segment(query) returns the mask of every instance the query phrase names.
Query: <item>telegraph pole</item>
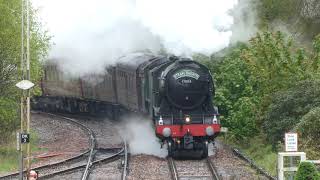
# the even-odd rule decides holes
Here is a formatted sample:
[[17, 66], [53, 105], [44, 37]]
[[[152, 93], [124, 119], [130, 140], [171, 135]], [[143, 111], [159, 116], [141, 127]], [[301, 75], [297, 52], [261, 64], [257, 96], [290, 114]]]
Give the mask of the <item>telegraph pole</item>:
[[[27, 6], [26, 11], [27, 9], [27, 39], [26, 37], [27, 42], [26, 47], [27, 45], [26, 60], [27, 60], [26, 64], [26, 68], [27, 80], [31, 81], [30, 76], [30, 13], [29, 15], [30, 4], [29, 0], [26, 0]], [[27, 92], [27, 99], [26, 97], [27, 103], [27, 112], [26, 116], [27, 122], [27, 134], [30, 134], [30, 89], [28, 89]], [[27, 171], [29, 174], [30, 170], [30, 149], [30, 143], [28, 143], [27, 146]], [[27, 179], [29, 179], [28, 177]]]
[[[24, 108], [24, 104], [23, 99], [24, 94], [22, 90], [20, 113], [20, 131], [17, 136], [17, 150], [18, 150], [20, 155], [19, 158], [19, 180], [23, 180], [23, 169], [24, 171], [23, 162], [24, 159], [23, 154], [23, 148], [21, 142], [21, 135], [23, 132], [23, 124]], [[24, 80], [24, 40], [24, 0], [21, 0], [21, 79]]]
[[[24, 151], [23, 153], [24, 148], [23, 144], [28, 144], [26, 149], [27, 153], [27, 178], [28, 180], [28, 175], [30, 171], [31, 160], [30, 159], [30, 142], [29, 144], [30, 138], [30, 90], [34, 85], [30, 80], [30, 12], [29, 14], [30, 5], [29, 0], [21, 0], [21, 59], [21, 77], [22, 81], [21, 81], [15, 85], [22, 90], [20, 116], [21, 120], [20, 124], [21, 124], [20, 132], [17, 135], [17, 149], [20, 155], [19, 160], [19, 179], [22, 180], [24, 179], [23, 175], [24, 167]], [[25, 26], [25, 17], [26, 19], [26, 29]], [[26, 41], [25, 38], [25, 33], [26, 35]], [[25, 6], [26, 3], [26, 8]]]

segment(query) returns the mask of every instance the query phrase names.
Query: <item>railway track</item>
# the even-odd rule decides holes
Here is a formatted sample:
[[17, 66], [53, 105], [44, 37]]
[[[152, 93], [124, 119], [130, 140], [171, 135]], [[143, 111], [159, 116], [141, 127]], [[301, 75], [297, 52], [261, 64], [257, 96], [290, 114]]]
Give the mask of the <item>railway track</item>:
[[[121, 149], [117, 150], [113, 149], [114, 148], [106, 149], [99, 149], [96, 154], [95, 161], [93, 161], [87, 176], [86, 179], [90, 179], [90, 175], [94, 175], [94, 169], [99, 166], [113, 162], [121, 158], [123, 158], [121, 162], [122, 167], [121, 178], [122, 180], [126, 180], [128, 168], [128, 160], [129, 152], [128, 150], [126, 141], [124, 139], [123, 143], [123, 147]], [[109, 150], [116, 152], [108, 156], [105, 155], [107, 154], [103, 151], [111, 151]]]
[[[82, 171], [81, 180], [85, 180], [89, 178], [91, 170], [96, 166], [102, 163], [107, 163], [114, 162], [124, 156], [124, 166], [122, 174], [122, 179], [125, 180], [126, 178], [127, 171], [128, 155], [127, 144], [125, 140], [123, 140], [123, 148], [118, 148], [96, 149], [96, 141], [95, 136], [92, 130], [84, 125], [71, 118], [65, 117], [64, 116], [47, 113], [40, 113], [45, 114], [52, 116], [57, 117], [75, 125], [80, 127], [80, 128], [85, 130], [90, 138], [90, 147], [84, 152], [78, 155], [62, 161], [37, 167], [32, 169], [38, 171], [39, 175], [39, 179], [48, 179], [56, 176]], [[18, 179], [19, 172], [17, 172], [0, 177], [0, 179]], [[24, 175], [26, 175], [26, 171], [24, 171]]]
[[[220, 178], [214, 165], [212, 161], [208, 158], [202, 160], [176, 161], [170, 157], [168, 157], [167, 160], [169, 166], [169, 170], [171, 175], [172, 180], [194, 179], [207, 179], [220, 180]], [[196, 168], [197, 172], [189, 172], [190, 166], [195, 166], [199, 168]]]
[[[94, 153], [101, 153], [98, 157], [89, 164], [89, 168], [88, 169], [88, 164], [82, 164], [66, 169], [49, 174], [48, 174], [44, 176], [40, 176], [39, 179], [48, 179], [57, 176], [62, 176], [65, 174], [73, 173], [77, 171], [83, 171], [83, 174], [81, 178], [83, 180], [89, 179], [91, 172], [95, 167], [103, 163], [103, 164], [113, 162], [121, 158], [122, 157], [124, 152], [125, 152], [125, 148], [110, 148], [109, 150], [105, 149], [102, 151], [101, 150], [96, 150], [98, 151]], [[109, 152], [107, 153], [103, 151], [114, 151], [116, 152], [109, 155], [105, 155], [111, 153]]]

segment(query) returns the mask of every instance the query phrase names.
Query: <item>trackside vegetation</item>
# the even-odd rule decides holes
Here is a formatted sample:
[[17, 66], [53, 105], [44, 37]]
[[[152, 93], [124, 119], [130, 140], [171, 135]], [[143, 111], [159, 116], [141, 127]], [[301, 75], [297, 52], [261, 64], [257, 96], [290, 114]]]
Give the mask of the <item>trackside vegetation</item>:
[[232, 47], [211, 56], [198, 55], [194, 57], [207, 65], [211, 70], [216, 82], [216, 96], [214, 100], [219, 107], [221, 118], [223, 125], [229, 128], [228, 140], [236, 144], [242, 148], [248, 153], [259, 163], [275, 175], [276, 152], [283, 149], [283, 142], [284, 132], [291, 131], [297, 131], [301, 140], [300, 145], [300, 150], [305, 150], [308, 154], [308, 158], [319, 158], [320, 155], [317, 149], [320, 145], [319, 137], [319, 122], [318, 118], [320, 115], [320, 101], [319, 54], [320, 36], [315, 37], [313, 44], [313, 49], [308, 51], [302, 47], [298, 46], [292, 38], [280, 32], [270, 32], [266, 31], [258, 34], [245, 44], [237, 44]]
[[[17, 167], [16, 158], [17, 156], [15, 148], [15, 133], [18, 128], [19, 130], [20, 122], [18, 115], [19, 113], [20, 97], [20, 92], [14, 85], [21, 80], [21, 4], [21, 0], [0, 0], [0, 77], [0, 144], [0, 172], [5, 171], [12, 170]], [[31, 28], [30, 36], [31, 35], [30, 43], [31, 77], [33, 82], [38, 82], [39, 79], [42, 73], [42, 59], [47, 55], [47, 51], [49, 47], [49, 38], [41, 28], [41, 24], [37, 21], [35, 9], [30, 8], [31, 20], [30, 18]], [[39, 91], [38, 87], [34, 87], [33, 93], [38, 93]]]
[[[284, 151], [283, 141], [284, 132], [291, 131], [297, 132], [299, 136], [299, 151], [306, 151], [308, 159], [320, 159], [320, 130], [319, 125], [320, 109], [320, 78], [319, 74], [320, 52], [320, 25], [319, 21], [320, 13], [320, 2], [305, 0], [260, 0], [258, 1], [250, 1], [252, 6], [257, 10], [256, 24], [259, 32], [246, 43], [239, 43], [209, 56], [198, 54], [193, 57], [202, 62], [211, 69], [215, 80], [216, 90], [215, 104], [219, 106], [223, 125], [229, 128], [227, 142], [239, 147], [260, 165], [276, 176], [276, 163], [277, 151]], [[281, 29], [286, 31], [280, 33]]]
[[[0, 140], [0, 144], [6, 143], [11, 136], [12, 132], [19, 128], [19, 121], [17, 116], [19, 111], [20, 92], [15, 86], [16, 83], [21, 80], [21, 6], [21, 0], [0, 0], [0, 67], [0, 128], [1, 126], [0, 133], [1, 138]], [[31, 19], [30, 46], [31, 76], [33, 82], [38, 82], [39, 79], [42, 73], [42, 60], [47, 54], [49, 46], [49, 38], [41, 28], [41, 24], [36, 20], [36, 11], [30, 7]], [[32, 93], [37, 93], [38, 91], [36, 87]]]
[[308, 179], [316, 180], [320, 180], [320, 174], [317, 170], [314, 164], [313, 164], [309, 162], [301, 162], [299, 166], [298, 170], [295, 177], [295, 180], [310, 180]]

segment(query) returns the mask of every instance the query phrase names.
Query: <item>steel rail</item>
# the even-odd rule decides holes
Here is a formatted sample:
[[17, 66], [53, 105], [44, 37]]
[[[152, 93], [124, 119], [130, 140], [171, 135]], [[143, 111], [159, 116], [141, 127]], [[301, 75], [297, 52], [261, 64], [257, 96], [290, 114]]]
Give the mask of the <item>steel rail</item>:
[[122, 175], [122, 180], [126, 180], [128, 167], [128, 148], [126, 140], [123, 138], [124, 144], [124, 163]]
[[[169, 166], [169, 170], [171, 175], [171, 179], [174, 180], [179, 180], [179, 177], [175, 162], [174, 161], [171, 157], [168, 157], [167, 160]], [[217, 172], [217, 171], [212, 161], [211, 161], [209, 157], [206, 158], [206, 163], [207, 165], [213, 180], [219, 180], [221, 179]]]
[[169, 166], [169, 170], [171, 175], [172, 180], [176, 180], [180, 179], [178, 177], [178, 173], [174, 160], [170, 157], [168, 157], [167, 160]]
[[92, 166], [92, 162], [94, 154], [94, 150], [96, 146], [96, 141], [94, 133], [91, 129], [81, 123], [77, 122], [75, 119], [63, 116], [50, 113], [46, 113], [46, 114], [57, 117], [67, 120], [70, 122], [74, 123], [80, 126], [87, 131], [90, 137], [90, 151], [87, 163], [83, 174], [81, 180], [86, 180], [88, 176], [89, 172], [89, 168]]
[[[36, 171], [42, 171], [46, 169], [47, 168], [51, 168], [56, 166], [60, 166], [75, 160], [81, 159], [80, 158], [85, 156], [86, 154], [90, 152], [90, 150], [88, 150], [80, 154], [69, 158], [58, 162], [53, 162], [55, 163], [48, 164], [41, 166], [40, 166], [33, 168], [32, 169]], [[19, 172], [15, 172], [15, 173], [8, 174], [0, 177], [0, 179], [4, 179], [13, 177], [19, 175]], [[26, 173], [26, 170], [24, 170], [24, 173]]]
[[[56, 166], [60, 166], [75, 160], [77, 160], [83, 157], [90, 152], [91, 152], [92, 149], [90, 148], [89, 147], [86, 151], [81, 153], [77, 155], [60, 161], [33, 168], [31, 169], [38, 171], [42, 171], [46, 169], [47, 168], [51, 168]], [[90, 132], [89, 128], [86, 127], [80, 123], [79, 123], [73, 119], [49, 113], [41, 112], [37, 112], [33, 111], [33, 113], [37, 113], [44, 114], [60, 118], [61, 119], [65, 120], [74, 124], [75, 124], [86, 131], [87, 131], [91, 138]], [[15, 173], [8, 174], [3, 176], [0, 176], [0, 179], [6, 179], [14, 177], [19, 175], [19, 172], [15, 172]], [[24, 170], [24, 173], [26, 173], [26, 170]]]
[[220, 176], [219, 176], [215, 167], [213, 163], [210, 159], [211, 158], [207, 157], [206, 160], [207, 165], [211, 174], [213, 178], [213, 180], [220, 180]]
[[[98, 165], [100, 163], [105, 162], [109, 163], [119, 159], [120, 158], [122, 153], [124, 152], [124, 148], [123, 147], [120, 151], [108, 157], [98, 160], [92, 162], [92, 166]], [[39, 177], [39, 179], [47, 178], [62, 174], [74, 171], [75, 170], [83, 168], [86, 168], [87, 164], [82, 164], [84, 165], [79, 165], [74, 167], [59, 171], [49, 174]]]

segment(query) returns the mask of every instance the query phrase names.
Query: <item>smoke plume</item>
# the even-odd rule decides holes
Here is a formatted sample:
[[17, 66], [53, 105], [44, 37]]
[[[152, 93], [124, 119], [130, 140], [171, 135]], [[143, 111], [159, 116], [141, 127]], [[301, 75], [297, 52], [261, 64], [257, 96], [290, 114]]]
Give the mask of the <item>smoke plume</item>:
[[98, 0], [32, 0], [33, 4], [39, 8], [41, 17], [46, 24], [50, 34], [52, 35], [54, 44], [50, 52], [50, 59], [56, 59], [65, 71], [80, 73], [97, 72], [102, 71], [105, 65], [112, 64], [121, 56], [133, 52], [145, 51], [156, 53], [160, 51], [164, 51], [178, 55], [182, 55], [189, 56], [193, 53], [203, 53], [210, 54], [228, 46], [232, 36], [232, 32], [231, 28], [234, 23], [233, 17], [231, 12], [237, 7], [238, 0], [226, 0], [222, 1], [208, 0], [135, 0], [108, 0], [104, 1]]
[[160, 144], [156, 136], [155, 135], [155, 131], [153, 127], [152, 128], [152, 123], [150, 119], [140, 118], [142, 117], [132, 117], [128, 118], [124, 118], [127, 119], [122, 123], [118, 127], [119, 134], [123, 135], [124, 137], [127, 141], [129, 145], [131, 155], [132, 154], [146, 154], [153, 155], [161, 157], [166, 157], [167, 155], [167, 151], [165, 147], [161, 149]]

